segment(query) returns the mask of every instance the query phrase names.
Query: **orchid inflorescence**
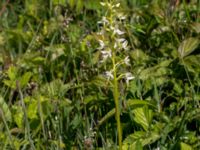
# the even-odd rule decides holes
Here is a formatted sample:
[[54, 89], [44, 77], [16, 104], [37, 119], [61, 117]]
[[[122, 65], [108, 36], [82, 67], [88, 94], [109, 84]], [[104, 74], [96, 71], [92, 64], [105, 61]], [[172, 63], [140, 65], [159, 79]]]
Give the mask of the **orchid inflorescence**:
[[[121, 21], [125, 21], [126, 17], [122, 12], [121, 14], [118, 10], [120, 5], [120, 3], [115, 4], [111, 2], [101, 2], [101, 5], [107, 8], [106, 16], [101, 17], [103, 18], [97, 23], [102, 26], [100, 30], [97, 34], [99, 38], [98, 40], [99, 46], [97, 49], [100, 51], [101, 57], [100, 63], [105, 63], [109, 60], [111, 60], [119, 54], [122, 55], [126, 54], [130, 49], [129, 45], [128, 47], [128, 42], [125, 37], [125, 32], [123, 28], [123, 22]], [[123, 64], [127, 65], [125, 66], [130, 66], [130, 61], [129, 56], [124, 55], [125, 58], [121, 60], [116, 62], [115, 67], [116, 65], [116, 69]], [[134, 79], [133, 74], [129, 72], [127, 73], [123, 73], [123, 79], [124, 77], [128, 85], [129, 81]], [[113, 78], [113, 71], [112, 69], [109, 71], [105, 71], [104, 75], [107, 79], [112, 80]]]

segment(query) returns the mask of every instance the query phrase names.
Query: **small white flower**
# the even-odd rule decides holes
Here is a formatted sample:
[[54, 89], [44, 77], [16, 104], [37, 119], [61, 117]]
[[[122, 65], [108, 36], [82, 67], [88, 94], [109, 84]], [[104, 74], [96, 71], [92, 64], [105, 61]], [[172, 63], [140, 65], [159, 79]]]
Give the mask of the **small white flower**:
[[120, 6], [120, 3], [119, 3], [114, 6], [118, 7]]
[[126, 39], [122, 44], [122, 48], [125, 50], [128, 50], [128, 41]]
[[117, 16], [120, 20], [125, 20], [126, 18], [126, 16], [122, 13], [118, 13]]
[[111, 30], [115, 30], [115, 27], [111, 26], [110, 27]]
[[104, 2], [100, 2], [101, 5], [104, 6], [107, 4]]
[[99, 42], [100, 47], [97, 48], [101, 50], [104, 49], [105, 45], [104, 41], [100, 40], [98, 40]]
[[116, 39], [118, 40], [116, 41], [121, 43], [127, 40], [123, 38], [119, 38], [120, 39]]
[[134, 79], [135, 77], [129, 72], [125, 73], [125, 75], [126, 83], [129, 84], [129, 81]]
[[113, 57], [112, 56], [112, 51], [110, 49], [108, 50], [101, 51], [103, 61], [102, 59], [102, 63], [103, 62], [109, 58]]
[[114, 45], [114, 48], [118, 48], [117, 47], [121, 48], [125, 50], [128, 50], [128, 41], [126, 39], [122, 38], [118, 39], [116, 39], [116, 41]]
[[109, 23], [109, 22], [105, 16], [103, 17], [102, 17], [101, 21], [96, 22], [99, 24], [104, 24], [104, 25]]
[[109, 79], [113, 79], [114, 77], [112, 73], [112, 71], [106, 71], [105, 74], [106, 78]]
[[124, 60], [124, 63], [128, 66], [130, 66], [130, 60], [128, 55]]
[[118, 46], [118, 43], [116, 41], [114, 44], [114, 48], [115, 50]]
[[114, 29], [114, 34], [122, 35], [126, 32], [124, 32], [118, 29]]

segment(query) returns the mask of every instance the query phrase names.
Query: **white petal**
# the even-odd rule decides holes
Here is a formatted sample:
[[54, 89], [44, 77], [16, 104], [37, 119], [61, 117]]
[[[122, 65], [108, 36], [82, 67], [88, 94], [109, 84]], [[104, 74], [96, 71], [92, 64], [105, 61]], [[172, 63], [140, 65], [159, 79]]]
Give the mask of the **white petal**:
[[135, 77], [129, 72], [125, 74], [126, 82], [128, 85], [129, 83], [129, 81], [134, 79]]
[[124, 35], [122, 34], [126, 33], [118, 29], [117, 29], [113, 31], [115, 32], [114, 33], [118, 34], [119, 35]]
[[118, 7], [120, 6], [120, 3], [119, 3], [114, 6]]
[[103, 6], [107, 5], [105, 4], [107, 3], [101, 2], [99, 3]]
[[124, 63], [128, 66], [130, 66], [130, 60], [128, 55], [124, 60]]
[[113, 79], [114, 77], [111, 71], [106, 71], [105, 74], [108, 79]]
[[101, 40], [98, 40], [99, 42], [100, 47], [97, 49], [101, 49], [100, 50], [104, 48], [105, 47], [105, 43]]

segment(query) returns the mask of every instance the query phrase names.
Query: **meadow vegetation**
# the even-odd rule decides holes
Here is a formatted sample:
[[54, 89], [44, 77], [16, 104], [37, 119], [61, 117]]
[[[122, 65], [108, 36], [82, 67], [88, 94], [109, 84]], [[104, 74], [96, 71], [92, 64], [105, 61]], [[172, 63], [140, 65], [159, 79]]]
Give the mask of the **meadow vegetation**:
[[92, 150], [104, 150], [200, 150], [200, 0], [86, 0], [0, 0], [0, 7], [0, 142], [0, 149], [5, 150]]

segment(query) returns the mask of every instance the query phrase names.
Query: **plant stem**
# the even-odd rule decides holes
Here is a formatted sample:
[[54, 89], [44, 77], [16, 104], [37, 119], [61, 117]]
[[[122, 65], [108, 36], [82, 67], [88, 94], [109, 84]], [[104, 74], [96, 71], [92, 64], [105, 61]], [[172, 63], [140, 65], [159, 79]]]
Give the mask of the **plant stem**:
[[113, 64], [113, 68], [114, 74], [113, 72], [114, 78], [113, 80], [114, 84], [114, 91], [113, 95], [114, 93], [114, 98], [116, 113], [117, 129], [118, 134], [118, 138], [119, 150], [122, 150], [122, 131], [121, 127], [120, 114], [120, 110], [119, 95], [118, 83], [116, 71], [115, 59], [115, 55], [114, 54], [112, 58]]

